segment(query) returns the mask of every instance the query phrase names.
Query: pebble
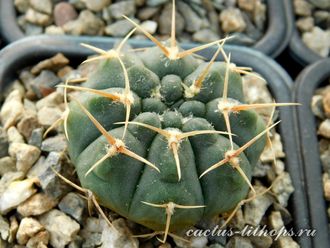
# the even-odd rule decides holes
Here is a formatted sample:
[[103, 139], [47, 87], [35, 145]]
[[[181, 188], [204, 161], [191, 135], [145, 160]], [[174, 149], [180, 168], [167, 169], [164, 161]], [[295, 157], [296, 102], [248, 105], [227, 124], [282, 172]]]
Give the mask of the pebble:
[[2, 194], [9, 186], [12, 182], [20, 180], [24, 178], [24, 173], [15, 171], [11, 172], [8, 172], [1, 177], [0, 182], [0, 194]]
[[186, 242], [182, 240], [174, 238], [174, 241], [177, 246], [177, 247], [184, 248], [202, 248], [207, 247], [208, 240], [207, 237], [193, 237], [189, 239], [189, 243]]
[[7, 132], [9, 142], [12, 143], [25, 143], [24, 140], [23, 136], [20, 134], [16, 127], [13, 126], [9, 128]]
[[47, 158], [44, 163], [39, 164], [37, 168], [38, 169], [34, 168], [34, 174], [37, 175], [40, 182], [41, 187], [45, 193], [52, 197], [57, 199], [67, 193], [70, 188], [67, 183], [66, 183], [55, 174], [53, 170], [55, 170], [62, 175], [70, 180], [72, 176], [72, 168], [67, 162], [65, 155], [62, 153], [54, 152], [50, 152]]
[[123, 15], [128, 16], [128, 17], [133, 16], [136, 11], [134, 2], [132, 1], [122, 1], [111, 4], [108, 8], [111, 16], [112, 17], [116, 19], [122, 19], [123, 17]]
[[40, 150], [43, 138], [44, 130], [43, 128], [36, 128], [38, 129], [34, 129], [31, 134], [29, 141], [28, 139], [28, 144], [39, 148]]
[[28, 199], [31, 196], [36, 193], [36, 190], [33, 185], [37, 181], [34, 179], [25, 179], [27, 180], [19, 181], [15, 181], [11, 183], [8, 187], [0, 196], [0, 212], [1, 214], [5, 214], [16, 207], [21, 203]]
[[322, 121], [320, 125], [318, 130], [318, 134], [326, 138], [330, 139], [330, 119], [325, 119], [327, 120]]
[[300, 248], [300, 245], [297, 243], [290, 237], [284, 236], [286, 237], [280, 237], [277, 242], [276, 242], [279, 248]]
[[61, 27], [70, 21], [75, 20], [78, 16], [77, 12], [73, 6], [69, 3], [65, 2], [59, 2], [61, 3], [56, 4], [54, 8], [54, 20], [56, 25]]
[[296, 25], [298, 29], [302, 32], [308, 32], [312, 30], [314, 26], [314, 19], [311, 17], [302, 17], [304, 18], [300, 18], [296, 21]]
[[312, 4], [321, 9], [329, 10], [330, 6], [330, 1], [328, 0], [309, 0]]
[[293, 1], [294, 5], [295, 14], [299, 16], [311, 16], [312, 12], [312, 5], [308, 2], [305, 0], [295, 0]]
[[244, 21], [242, 14], [240, 10], [236, 8], [228, 8], [221, 12], [220, 16], [219, 17], [221, 26], [223, 31], [227, 33], [236, 32], [240, 32], [244, 31], [246, 27], [246, 23]]
[[51, 18], [49, 15], [41, 13], [31, 8], [29, 8], [26, 13], [25, 16], [26, 21], [30, 22], [30, 23], [38, 25], [43, 26], [43, 27], [51, 24]]
[[37, 193], [21, 204], [17, 207], [17, 210], [19, 214], [25, 217], [33, 216], [37, 216], [42, 214], [50, 210], [56, 206], [58, 202], [57, 200], [44, 193]]
[[249, 239], [252, 243], [255, 248], [269, 248], [271, 247], [273, 243], [273, 239], [269, 236], [250, 236]]
[[183, 17], [185, 21], [185, 30], [189, 32], [195, 32], [201, 29], [203, 24], [203, 20], [191, 9], [189, 5], [185, 3], [180, 1], [181, 2], [177, 2], [177, 8]]
[[[171, 21], [168, 21], [172, 19], [172, 4], [167, 4], [163, 9], [159, 17], [159, 30], [160, 34], [169, 35], [171, 32]], [[182, 15], [178, 12], [176, 10], [176, 34], [179, 35], [182, 33], [185, 27], [185, 20]]]
[[16, 238], [17, 240], [20, 245], [25, 245], [31, 237], [32, 237], [36, 234], [44, 229], [42, 225], [36, 220], [37, 219], [27, 217], [22, 219], [19, 225], [18, 232], [17, 230]]
[[328, 179], [323, 182], [324, 194], [326, 200], [329, 201], [330, 201], [330, 180]]
[[271, 191], [276, 194], [276, 197], [278, 201], [283, 207], [287, 207], [288, 203], [288, 200], [290, 196], [294, 191], [294, 187], [293, 187], [291, 179], [289, 173], [285, 172], [284, 173], [277, 177], [273, 184]]
[[26, 173], [38, 159], [41, 153], [41, 152], [37, 147], [21, 143], [12, 143], [9, 148], [9, 152], [10, 156], [16, 159], [16, 167], [18, 171], [23, 171], [21, 172]]
[[93, 11], [97, 12], [102, 10], [103, 8], [111, 3], [111, 0], [84, 0], [84, 4], [85, 3], [87, 8]]
[[30, 5], [30, 0], [15, 0], [14, 3], [15, 6], [17, 10], [21, 13], [25, 13], [28, 9]]
[[1, 122], [4, 128], [7, 129], [11, 126], [16, 124], [19, 119], [23, 113], [24, 111], [24, 107], [22, 101], [22, 96], [19, 90], [14, 90], [7, 96], [5, 101], [2, 106], [0, 113], [0, 116]]
[[167, 0], [146, 0], [147, 7], [148, 6], [149, 6], [153, 7], [161, 5], [169, 1]]
[[34, 235], [34, 236], [30, 238], [26, 245], [27, 248], [36, 248], [34, 247], [41, 248], [47, 248], [47, 246], [49, 242], [50, 236], [48, 232], [49, 231], [43, 230]]
[[66, 135], [59, 135], [45, 139], [42, 143], [41, 148], [42, 151], [51, 152], [63, 152], [67, 150], [67, 140], [65, 136]]
[[31, 85], [33, 90], [39, 98], [46, 96], [55, 91], [55, 86], [61, 82], [61, 80], [60, 78], [56, 76], [54, 72], [49, 70], [43, 70], [33, 81]]
[[43, 27], [39, 26], [35, 24], [30, 23], [26, 23], [23, 28], [26, 34], [26, 35], [30, 36], [35, 35], [39, 35], [43, 33]]
[[89, 235], [84, 237], [85, 239], [85, 240], [82, 245], [83, 248], [87, 248], [98, 247], [102, 245], [102, 234], [100, 233], [89, 233]]
[[49, 26], [45, 29], [45, 34], [54, 35], [63, 35], [65, 34], [64, 30], [60, 27], [53, 25]]
[[159, 7], [145, 7], [140, 9], [137, 15], [138, 19], [142, 21], [149, 20], [154, 16], [155, 16], [158, 11], [159, 11]]
[[9, 235], [8, 242], [13, 243], [13, 242], [16, 238], [16, 234], [19, 227], [19, 225], [16, 217], [15, 216], [11, 216], [10, 218], [9, 216], [10, 227], [9, 231]]
[[0, 241], [1, 239], [3, 240], [7, 240], [9, 237], [9, 231], [10, 227], [8, 222], [1, 214], [0, 216]]
[[69, 61], [63, 54], [59, 53], [54, 56], [48, 59], [42, 61], [32, 67], [31, 72], [36, 75], [37, 74], [44, 70], [49, 70], [56, 71], [61, 68], [69, 64]]
[[0, 158], [0, 176], [2, 176], [8, 172], [12, 172], [16, 170], [16, 166], [15, 162], [11, 157], [8, 156]]
[[[8, 138], [6, 131], [1, 127], [0, 128], [0, 158], [4, 157], [8, 155], [8, 149], [9, 145]], [[1, 167], [0, 165], [0, 169], [1, 171]]]
[[[314, 27], [310, 32], [306, 32], [302, 34], [302, 39], [306, 46], [322, 57], [327, 57], [329, 53], [330, 49], [329, 34], [325, 31], [318, 27]], [[314, 42], [317, 40], [319, 42]]]
[[323, 97], [320, 95], [315, 95], [312, 97], [311, 104], [311, 108], [314, 115], [321, 119], [324, 119], [325, 117], [325, 115], [323, 105]]
[[105, 248], [122, 247], [132, 248], [139, 247], [139, 242], [137, 238], [132, 237], [132, 234], [127, 226], [127, 225], [124, 219], [120, 218], [115, 220], [112, 223], [113, 225], [116, 230], [114, 230], [108, 226], [108, 224], [104, 222], [104, 227], [102, 234], [102, 244], [101, 248]]
[[253, 20], [255, 24], [258, 29], [259, 30], [264, 32], [266, 26], [267, 14], [267, 10], [266, 5], [262, 3], [259, 1], [257, 1], [256, 4], [255, 9], [253, 12]]
[[36, 104], [36, 108], [39, 110], [43, 108], [44, 107], [56, 107], [62, 104], [63, 102], [63, 94], [57, 91], [55, 91], [53, 92], [39, 100]]
[[237, 236], [233, 236], [226, 245], [226, 248], [254, 248], [250, 240], [244, 237]]
[[151, 34], [154, 34], [156, 31], [158, 26], [157, 22], [153, 21], [152, 21], [146, 20], [148, 21], [145, 21], [141, 23], [141, 27], [146, 31]]
[[285, 157], [285, 153], [283, 151], [283, 145], [281, 141], [281, 137], [278, 133], [274, 133], [271, 137], [272, 146], [268, 145], [267, 144], [263, 152], [260, 157], [261, 161], [267, 163], [267, 162], [271, 162], [274, 160], [274, 156], [277, 160], [279, 158], [283, 158]]
[[192, 39], [197, 42], [204, 43], [208, 43], [213, 41], [216, 40], [220, 39], [219, 35], [212, 31], [213, 30], [207, 29], [203, 29], [193, 34]]
[[24, 112], [23, 116], [17, 125], [17, 129], [24, 137], [27, 141], [29, 139], [32, 133], [32, 131], [40, 126], [36, 115], [28, 112]]
[[50, 15], [51, 15], [52, 11], [52, 1], [50, 0], [41, 0], [43, 1], [37, 0], [30, 0], [30, 6], [37, 11], [43, 13]]
[[[254, 199], [246, 204], [245, 203], [244, 210], [244, 217], [245, 223], [255, 226], [259, 225], [268, 208], [271, 206], [274, 201], [273, 198], [266, 194], [259, 196]], [[257, 193], [259, 192], [260, 193], [266, 190], [266, 188], [258, 186], [254, 186]]]
[[[119, 37], [123, 37], [127, 35], [134, 27], [132, 23], [131, 25], [127, 20], [119, 20], [110, 25], [109, 25], [105, 28], [105, 32], [107, 35]], [[139, 22], [137, 20], [133, 20], [135, 21]]]
[[103, 33], [104, 26], [104, 22], [92, 12], [88, 10], [84, 10], [80, 12], [78, 19], [71, 21], [67, 22], [63, 27], [64, 31], [69, 34], [74, 35], [102, 35]]
[[64, 248], [73, 239], [75, 235], [79, 232], [80, 228], [79, 224], [64, 213], [56, 209], [54, 209], [39, 217], [39, 221], [45, 228], [50, 234], [50, 244], [55, 248]]
[[82, 222], [84, 213], [87, 207], [87, 204], [85, 199], [81, 198], [78, 194], [71, 192], [64, 196], [58, 205], [61, 211], [67, 214], [76, 220], [80, 223]]
[[238, 0], [238, 4], [239, 8], [242, 8], [240, 9], [245, 10], [251, 12], [254, 10], [256, 2], [258, 1], [255, 0]]
[[62, 112], [59, 108], [55, 107], [44, 107], [40, 109], [38, 113], [38, 121], [42, 126], [46, 126], [46, 127], [50, 126], [56, 121], [62, 117]]
[[327, 91], [326, 91], [323, 97], [323, 102], [322, 100], [323, 106], [323, 107], [325, 114], [329, 119], [330, 117], [330, 90], [329, 90]]

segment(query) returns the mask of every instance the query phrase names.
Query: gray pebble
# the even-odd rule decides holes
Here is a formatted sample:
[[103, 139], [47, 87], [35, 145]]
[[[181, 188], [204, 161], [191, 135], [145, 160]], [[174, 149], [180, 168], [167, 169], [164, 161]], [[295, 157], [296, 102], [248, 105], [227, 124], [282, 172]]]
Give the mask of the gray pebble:
[[185, 29], [189, 32], [195, 32], [201, 29], [201, 28], [203, 24], [203, 20], [191, 9], [189, 5], [183, 2], [177, 2], [177, 8], [183, 17], [185, 21]]
[[59, 135], [45, 139], [42, 143], [41, 148], [42, 151], [50, 152], [54, 151], [55, 152], [62, 152], [66, 151], [67, 147], [67, 141], [65, 136], [63, 135]]
[[70, 187], [61, 179], [55, 174], [53, 170], [57, 171], [59, 173], [70, 180], [72, 176], [72, 168], [67, 162], [65, 157], [63, 153], [51, 152], [48, 156], [46, 160], [43, 165], [43, 170], [39, 171], [40, 175], [38, 175], [40, 182], [41, 187], [46, 193], [54, 198], [58, 198], [62, 196], [67, 193]]
[[328, 9], [329, 11], [330, 5], [330, 1], [328, 0], [309, 0], [313, 5], [321, 9]]
[[44, 130], [43, 128], [37, 128], [33, 130], [30, 137], [28, 141], [29, 145], [32, 145], [37, 147], [40, 148], [42, 143], [43, 138]]
[[[120, 37], [124, 37], [135, 27], [126, 20], [119, 20], [112, 24], [107, 26], [105, 29], [105, 33], [110, 36]], [[138, 21], [136, 20], [135, 20], [133, 21]]]
[[[159, 30], [160, 34], [162, 34], [167, 35], [171, 33], [171, 21], [168, 21], [172, 19], [172, 4], [167, 4], [163, 9], [160, 15], [159, 20]], [[185, 21], [181, 14], [176, 11], [176, 34], [179, 35], [183, 32], [185, 25]]]
[[122, 2], [117, 2], [110, 5], [109, 7], [110, 15], [116, 19], [122, 19], [123, 17], [123, 15], [128, 16], [128, 17], [134, 15], [136, 10], [135, 7], [135, 5], [133, 1], [120, 1]]
[[82, 222], [84, 213], [87, 207], [87, 205], [86, 200], [82, 198], [78, 195], [75, 193], [71, 192], [69, 193], [63, 197], [58, 206], [59, 206], [60, 210], [69, 215], [73, 218], [79, 222]]
[[220, 39], [219, 35], [212, 31], [213, 30], [207, 29], [203, 29], [194, 33], [192, 37], [194, 41], [202, 43], [206, 43], [214, 41]]
[[146, 5], [154, 7], [154, 6], [158, 6], [163, 4], [167, 2], [169, 2], [169, 0], [146, 0]]

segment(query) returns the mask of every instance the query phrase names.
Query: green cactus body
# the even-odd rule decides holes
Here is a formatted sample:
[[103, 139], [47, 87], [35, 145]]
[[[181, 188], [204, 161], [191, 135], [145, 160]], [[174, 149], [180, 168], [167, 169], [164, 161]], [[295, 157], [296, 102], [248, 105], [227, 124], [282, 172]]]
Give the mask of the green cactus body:
[[[108, 152], [111, 146], [89, 118], [81, 109], [78, 103], [73, 100], [70, 104], [70, 112], [67, 122], [70, 155], [75, 165], [82, 186], [91, 190], [102, 205], [131, 220], [157, 231], [164, 231], [166, 224], [167, 216], [164, 208], [151, 206], [145, 203], [160, 204], [174, 203], [184, 206], [206, 206], [197, 208], [176, 208], [171, 217], [170, 231], [174, 231], [192, 226], [204, 218], [209, 218], [233, 209], [248, 194], [249, 186], [242, 176], [229, 162], [209, 172], [200, 178], [201, 174], [213, 165], [224, 159], [228, 151], [232, 149], [228, 135], [216, 133], [198, 134], [181, 139], [177, 144], [178, 155], [181, 171], [181, 179], [178, 178], [177, 163], [168, 139], [159, 133], [136, 123], [146, 124], [176, 134], [205, 130], [227, 131], [226, 122], [219, 106], [223, 98], [224, 83], [226, 78], [227, 62], [216, 62], [208, 69], [199, 92], [192, 96], [187, 96], [187, 91], [204, 71], [208, 63], [202, 62], [191, 55], [175, 60], [168, 59], [157, 46], [136, 55], [132, 52], [124, 53], [121, 57], [127, 71], [131, 92], [134, 100], [131, 107], [128, 127], [123, 141], [127, 149], [144, 158], [156, 166], [160, 172], [138, 160], [121, 153], [116, 154], [106, 159], [87, 175], [87, 171]], [[113, 137], [120, 140], [124, 132], [127, 107], [120, 102], [89, 92], [82, 92], [77, 99]], [[123, 69], [117, 57], [102, 60], [83, 86], [116, 94], [125, 92], [125, 77]], [[264, 121], [253, 109], [229, 113], [235, 151], [266, 129]], [[261, 137], [237, 157], [240, 167], [248, 179], [265, 145], [265, 137]], [[227, 103], [244, 104], [241, 75], [230, 68], [228, 72], [228, 94]]]

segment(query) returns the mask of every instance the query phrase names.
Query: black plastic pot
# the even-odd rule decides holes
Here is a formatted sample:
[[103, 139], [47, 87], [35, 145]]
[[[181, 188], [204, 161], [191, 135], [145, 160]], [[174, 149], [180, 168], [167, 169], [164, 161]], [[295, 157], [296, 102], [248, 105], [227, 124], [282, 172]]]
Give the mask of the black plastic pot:
[[330, 76], [330, 58], [328, 58], [311, 65], [304, 70], [302, 72], [297, 78], [294, 90], [294, 101], [301, 103], [303, 105], [296, 110], [296, 119], [298, 122], [300, 145], [305, 176], [308, 201], [310, 211], [311, 227], [318, 230], [318, 235], [313, 239], [314, 247], [330, 247], [330, 233], [327, 216], [326, 203], [323, 195], [322, 176], [322, 167], [321, 163], [317, 136], [316, 119], [311, 109], [311, 100], [315, 90], [323, 85]]
[[[268, 28], [263, 37], [252, 47], [272, 57], [275, 57], [281, 53], [288, 44], [290, 40], [293, 27], [291, 15], [291, 8], [290, 1], [286, 0], [267, 0], [268, 14]], [[14, 5], [14, 1], [10, 0], [0, 0], [0, 29], [5, 40], [10, 43], [26, 36], [19, 27], [17, 23], [16, 17], [16, 13]]]
[[[0, 92], [16, 77], [17, 70], [26, 66], [31, 65], [45, 58], [47, 58], [59, 52], [65, 54], [71, 61], [79, 63], [92, 53], [87, 49], [82, 47], [78, 44], [83, 42], [105, 49], [110, 49], [116, 40], [107, 38], [97, 38], [52, 37], [38, 36], [23, 39], [8, 46], [0, 53]], [[309, 224], [307, 202], [303, 183], [303, 175], [294, 132], [293, 110], [289, 107], [279, 109], [280, 118], [282, 122], [279, 127], [285, 151], [287, 155], [286, 160], [287, 169], [291, 176], [295, 190], [290, 201], [290, 209], [293, 214], [294, 224], [294, 230], [309, 228]], [[251, 67], [265, 78], [269, 84], [270, 89], [277, 102], [291, 102], [290, 88], [292, 84], [291, 79], [285, 71], [273, 60], [259, 52], [252, 49], [235, 46], [226, 46], [225, 50], [231, 53], [232, 62], [242, 66], [247, 66]], [[303, 236], [296, 239], [303, 248], [311, 247], [311, 238]], [[203, 51], [200, 55], [208, 59], [212, 57], [217, 47], [214, 47]], [[135, 48], [150, 46], [151, 43], [133, 41], [129, 43]], [[190, 48], [194, 45], [181, 45], [184, 49]]]

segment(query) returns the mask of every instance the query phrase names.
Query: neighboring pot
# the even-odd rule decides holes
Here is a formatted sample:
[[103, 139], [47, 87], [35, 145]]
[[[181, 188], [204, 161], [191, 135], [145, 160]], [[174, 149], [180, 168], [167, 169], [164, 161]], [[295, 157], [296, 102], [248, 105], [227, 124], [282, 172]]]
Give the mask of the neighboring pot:
[[[283, 51], [290, 41], [291, 35], [293, 28], [292, 17], [292, 7], [290, 1], [284, 0], [267, 0], [268, 22], [268, 27], [264, 35], [253, 47], [254, 48], [272, 57], [276, 57], [278, 55]], [[0, 0], [0, 29], [5, 40], [9, 43], [25, 37], [25, 35], [17, 24], [15, 7], [14, 5], [14, 1], [10, 0]]]
[[316, 62], [325, 58], [321, 56], [306, 46], [301, 37], [297, 28], [295, 24], [296, 20], [293, 5], [293, 1], [289, 1], [287, 2], [291, 2], [286, 5], [291, 5], [289, 10], [288, 13], [290, 13], [291, 17], [290, 16], [293, 30], [291, 39], [289, 43], [289, 52], [292, 57], [300, 64], [303, 66], [307, 66], [308, 65]]
[[330, 58], [328, 58], [311, 65], [301, 72], [301, 73], [296, 80], [293, 97], [293, 101], [299, 102], [303, 105], [296, 109], [296, 117], [298, 124], [299, 132], [298, 136], [300, 140], [300, 146], [303, 162], [305, 177], [305, 184], [310, 212], [311, 228], [318, 230], [318, 235], [314, 237], [313, 243], [315, 247], [330, 247], [330, 242], [329, 227], [327, 215], [326, 204], [323, 193], [322, 178], [322, 167], [320, 159], [319, 145], [317, 137], [316, 118], [311, 109], [311, 101], [316, 89], [322, 86], [330, 76]]
[[[104, 49], [108, 49], [112, 47], [116, 40], [107, 38], [91, 38], [57, 37], [38, 36], [23, 39], [8, 46], [0, 52], [0, 84], [0, 93], [15, 78], [17, 70], [32, 64], [61, 52], [73, 62], [79, 63], [89, 55], [91, 55], [90, 51], [80, 46], [79, 43], [87, 43]], [[304, 180], [295, 135], [293, 131], [295, 129], [293, 116], [293, 111], [292, 107], [285, 107], [279, 109], [279, 116], [282, 122], [279, 126], [279, 131], [281, 135], [286, 156], [286, 170], [290, 173], [295, 190], [290, 200], [289, 207], [292, 211], [294, 222], [294, 229], [309, 229], [309, 223], [307, 201], [303, 184]], [[259, 52], [252, 49], [236, 46], [226, 46], [225, 50], [230, 53], [232, 62], [236, 63], [240, 66], [247, 66], [252, 67], [255, 71], [263, 76], [269, 84], [270, 91], [277, 102], [291, 102], [290, 88], [293, 83], [287, 73], [273, 60]], [[311, 247], [311, 238], [304, 236], [296, 238], [302, 248]], [[153, 43], [133, 40], [129, 43], [135, 48], [150, 46]], [[208, 59], [212, 57], [216, 49], [216, 47], [205, 50], [199, 54]], [[181, 46], [186, 49], [193, 47], [192, 43]]]

